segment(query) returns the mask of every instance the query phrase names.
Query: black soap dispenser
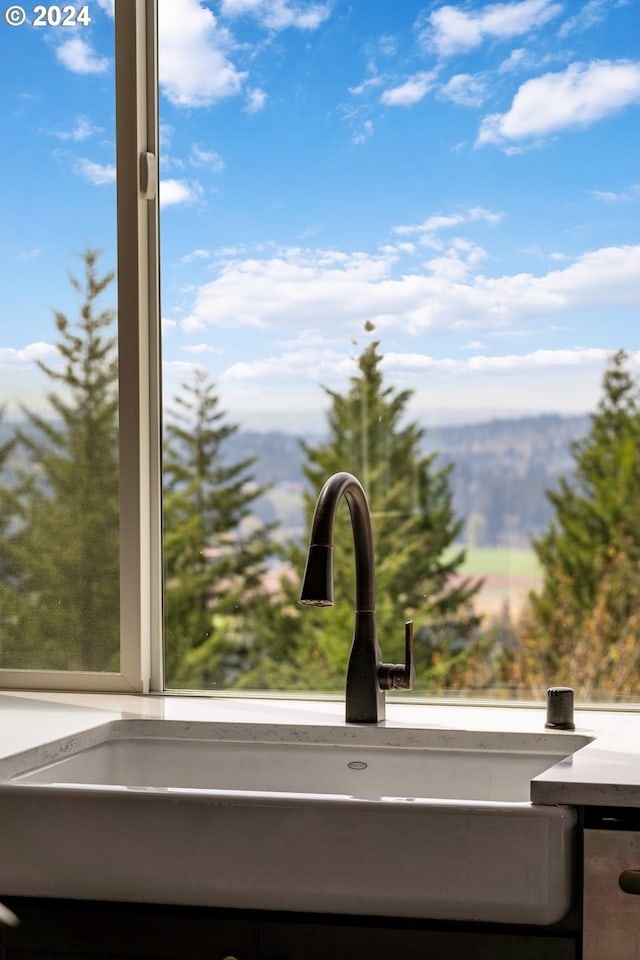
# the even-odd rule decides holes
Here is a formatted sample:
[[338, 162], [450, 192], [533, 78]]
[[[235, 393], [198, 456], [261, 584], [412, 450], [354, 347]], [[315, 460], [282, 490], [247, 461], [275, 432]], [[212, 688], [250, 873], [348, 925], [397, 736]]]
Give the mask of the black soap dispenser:
[[573, 711], [574, 707], [574, 691], [571, 687], [558, 686], [547, 689], [547, 710], [545, 727], [550, 729], [563, 730], [575, 730]]

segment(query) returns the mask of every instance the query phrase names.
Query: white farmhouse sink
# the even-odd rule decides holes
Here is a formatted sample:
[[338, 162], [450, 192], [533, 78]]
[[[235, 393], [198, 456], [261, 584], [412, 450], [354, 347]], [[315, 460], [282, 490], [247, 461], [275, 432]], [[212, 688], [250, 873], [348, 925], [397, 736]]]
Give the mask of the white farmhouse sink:
[[372, 728], [248, 727], [156, 721], [121, 721], [107, 725], [86, 741], [59, 742], [35, 769], [23, 769], [0, 786], [0, 822], [4, 823], [0, 869], [0, 892], [5, 894], [178, 903], [216, 906], [520, 923], [550, 924], [567, 914], [573, 895], [575, 815], [570, 807], [530, 804], [530, 779], [589, 742], [587, 737], [563, 734], [514, 734]]

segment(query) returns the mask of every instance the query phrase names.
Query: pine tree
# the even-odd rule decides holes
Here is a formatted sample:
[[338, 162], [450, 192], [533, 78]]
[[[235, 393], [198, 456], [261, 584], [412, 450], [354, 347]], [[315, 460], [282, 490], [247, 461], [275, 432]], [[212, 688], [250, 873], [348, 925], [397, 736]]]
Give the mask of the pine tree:
[[[10, 559], [6, 546], [11, 524], [11, 512], [6, 509], [8, 501], [8, 492], [10, 485], [7, 475], [10, 458], [17, 443], [15, 433], [7, 439], [2, 439], [0, 443], [0, 508], [0, 557], [0, 586], [10, 579], [9, 568]], [[0, 408], [0, 430], [2, 430], [5, 416], [5, 406]]]
[[[329, 437], [318, 446], [302, 443], [307, 460], [304, 472], [309, 485], [304, 501], [309, 525], [318, 492], [329, 475], [343, 470], [352, 473], [362, 482], [370, 505], [374, 529], [378, 634], [385, 660], [404, 660], [404, 620], [414, 619], [418, 676], [417, 687], [439, 689], [456, 681], [456, 675], [468, 669], [470, 658], [478, 653], [475, 641], [478, 619], [472, 610], [472, 598], [481, 585], [459, 575], [465, 552], [452, 546], [462, 527], [454, 515], [449, 479], [452, 466], [438, 464], [436, 454], [422, 454], [423, 429], [405, 419], [411, 391], [399, 391], [385, 384], [380, 367], [382, 359], [376, 340], [364, 349], [358, 360], [358, 371], [345, 394], [324, 388], [331, 401], [328, 416]], [[271, 621], [262, 624], [261, 640], [257, 645], [263, 656], [244, 682], [249, 684], [339, 689], [343, 686], [353, 627], [354, 575], [353, 538], [346, 502], [338, 510], [334, 558], [335, 608], [330, 611], [296, 606], [300, 577], [304, 568], [306, 545], [291, 544], [288, 558], [296, 575], [283, 581], [282, 606], [271, 609]]]
[[71, 274], [70, 283], [82, 299], [79, 315], [73, 324], [62, 312], [55, 311], [61, 369], [39, 362], [39, 367], [57, 387], [46, 396], [52, 411], [46, 416], [23, 410], [27, 424], [17, 432], [17, 441], [29, 466], [20, 468], [15, 485], [3, 491], [3, 504], [11, 517], [11, 533], [5, 544], [11, 568], [10, 586], [0, 593], [0, 623], [5, 624], [1, 665], [12, 668], [110, 670], [118, 668], [119, 640], [119, 535], [117, 418], [117, 364], [113, 309], [99, 309], [98, 300], [113, 281], [113, 272], [100, 276], [97, 268], [98, 252], [87, 249], [83, 255], [84, 274], [82, 282]]
[[[13, 624], [16, 620], [19, 579], [16, 574], [14, 559], [10, 544], [13, 522], [13, 508], [8, 470], [11, 455], [16, 445], [15, 435], [0, 443], [0, 663], [3, 662], [3, 648]], [[2, 427], [5, 415], [5, 407], [0, 407], [0, 428]]]
[[571, 478], [561, 480], [558, 489], [547, 494], [556, 512], [545, 535], [533, 544], [543, 570], [542, 591], [531, 595], [520, 648], [507, 668], [508, 677], [539, 692], [550, 683], [570, 683], [585, 697], [622, 695], [640, 692], [640, 391], [627, 368], [628, 358], [622, 349], [613, 355], [603, 377], [603, 392], [586, 437], [571, 444], [575, 466]]
[[214, 386], [203, 371], [197, 370], [193, 383], [183, 385], [183, 393], [176, 398], [176, 411], [165, 429], [164, 483], [165, 643], [165, 667], [168, 686], [206, 688], [231, 686], [242, 669], [246, 649], [252, 640], [251, 621], [266, 602], [263, 585], [268, 558], [275, 550], [270, 538], [277, 524], [261, 524], [251, 516], [251, 505], [267, 491], [267, 486], [256, 484], [250, 472], [254, 459], [250, 457], [229, 465], [224, 458], [224, 443], [238, 428], [226, 422]]

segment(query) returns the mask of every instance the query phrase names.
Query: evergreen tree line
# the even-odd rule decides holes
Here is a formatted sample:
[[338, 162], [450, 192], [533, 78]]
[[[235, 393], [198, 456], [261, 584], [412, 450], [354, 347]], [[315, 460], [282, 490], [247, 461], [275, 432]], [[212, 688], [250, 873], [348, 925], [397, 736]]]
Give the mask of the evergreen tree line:
[[[403, 660], [404, 620], [414, 619], [418, 693], [502, 691], [504, 696], [541, 696], [549, 684], [570, 683], [581, 697], [613, 699], [640, 695], [640, 391], [623, 350], [611, 357], [603, 379], [602, 395], [584, 438], [572, 444], [573, 472], [548, 494], [554, 517], [544, 535], [532, 542], [544, 575], [518, 623], [486, 623], [475, 608], [481, 581], [462, 575], [465, 550], [454, 546], [463, 524], [452, 505], [451, 464], [442, 465], [436, 453], [424, 454], [424, 430], [406, 416], [411, 393], [384, 383], [378, 342], [373, 340], [360, 352], [356, 373], [343, 393], [328, 389], [327, 440], [319, 444], [303, 443], [307, 530], [319, 488], [332, 473], [346, 469], [361, 480], [371, 505], [375, 539], [378, 631], [385, 660]], [[224, 446], [238, 428], [228, 422], [211, 378], [199, 370], [173, 401], [164, 429], [164, 566], [165, 671], [169, 688], [342, 691], [353, 628], [354, 562], [351, 528], [346, 503], [339, 510], [334, 554], [335, 606], [330, 609], [302, 608], [297, 601], [307, 544], [278, 537], [277, 524], [258, 521], [253, 507], [268, 488], [255, 480], [251, 456], [230, 463]], [[0, 666], [15, 669], [113, 671], [119, 667], [119, 567], [117, 358], [113, 311], [99, 305], [114, 276], [99, 272], [97, 251], [85, 251], [82, 278], [69, 278], [81, 301], [77, 320], [56, 311], [58, 365], [38, 364], [51, 383], [48, 416], [24, 408], [24, 426], [0, 446], [0, 477], [12, 463], [14, 475], [0, 486]]]

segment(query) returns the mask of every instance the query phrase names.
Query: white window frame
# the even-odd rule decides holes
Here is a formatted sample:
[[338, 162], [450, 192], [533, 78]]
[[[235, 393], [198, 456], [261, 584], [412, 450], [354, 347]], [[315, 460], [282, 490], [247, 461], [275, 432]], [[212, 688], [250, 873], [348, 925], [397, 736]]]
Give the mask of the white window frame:
[[158, 133], [157, 0], [115, 0], [115, 89], [116, 111], [118, 344], [119, 386], [120, 549], [120, 671], [111, 673], [80, 671], [0, 670], [1, 687], [74, 691], [146, 693], [163, 690], [162, 646], [161, 473], [161, 412], [159, 273], [159, 205], [157, 183]]

